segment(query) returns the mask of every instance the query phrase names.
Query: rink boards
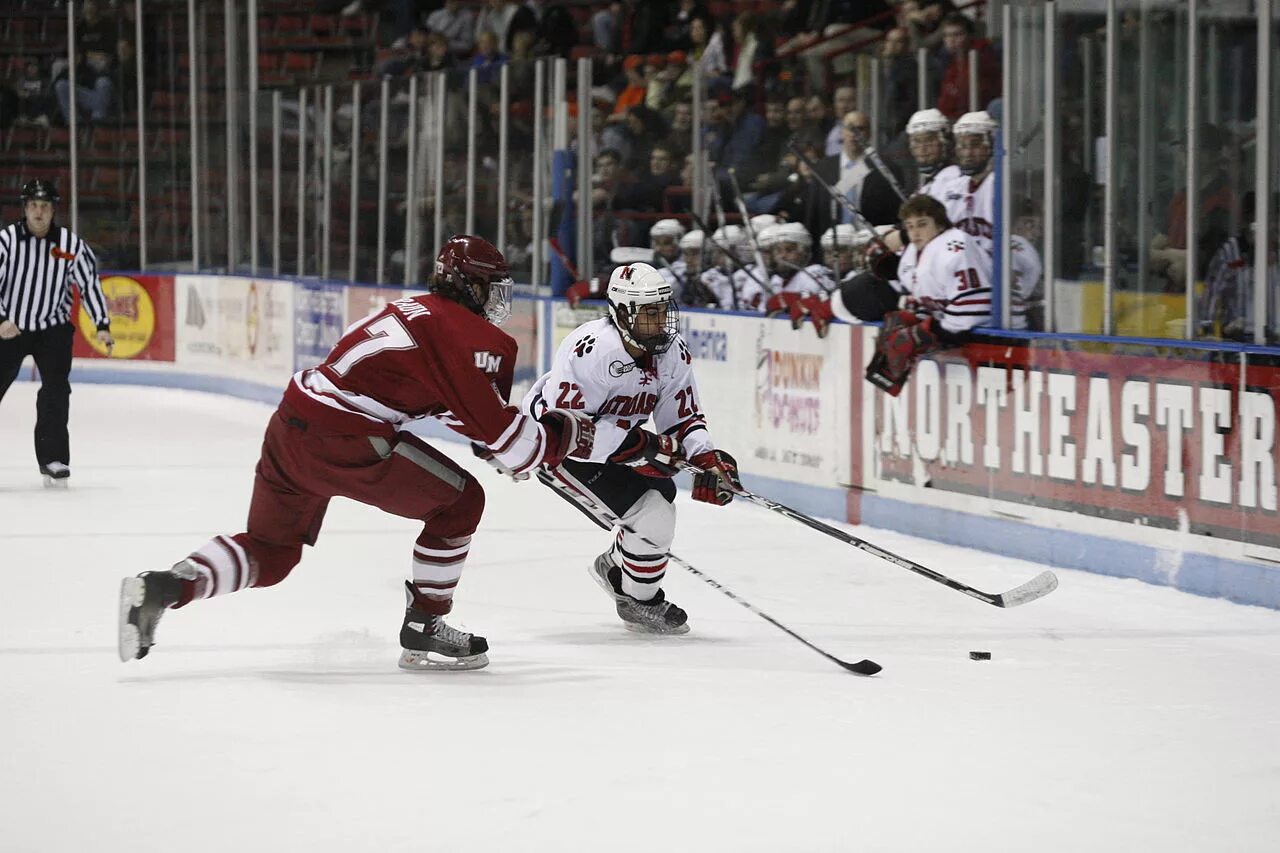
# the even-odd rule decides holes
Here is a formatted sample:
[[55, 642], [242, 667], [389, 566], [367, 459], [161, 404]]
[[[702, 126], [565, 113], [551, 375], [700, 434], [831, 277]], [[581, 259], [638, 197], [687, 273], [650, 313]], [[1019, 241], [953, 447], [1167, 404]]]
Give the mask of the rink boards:
[[[750, 485], [801, 510], [1055, 565], [1133, 578], [1243, 602], [1280, 607], [1280, 522], [1277, 518], [1275, 389], [1280, 382], [1280, 362], [1244, 347], [1206, 347], [1050, 337], [992, 338], [921, 361], [899, 398], [890, 398], [861, 379], [877, 328], [834, 325], [827, 338], [755, 315], [684, 310], [680, 326], [696, 365], [700, 395], [715, 441], [736, 455]], [[199, 389], [275, 403], [292, 372], [318, 362], [347, 327], [410, 290], [262, 277], [114, 273], [103, 276], [119, 347], [109, 362], [92, 341], [92, 325], [81, 321], [75, 380], [152, 384]], [[599, 304], [571, 308], [561, 300], [517, 298], [507, 330], [520, 345], [514, 394], [522, 394], [572, 328], [603, 313]]]

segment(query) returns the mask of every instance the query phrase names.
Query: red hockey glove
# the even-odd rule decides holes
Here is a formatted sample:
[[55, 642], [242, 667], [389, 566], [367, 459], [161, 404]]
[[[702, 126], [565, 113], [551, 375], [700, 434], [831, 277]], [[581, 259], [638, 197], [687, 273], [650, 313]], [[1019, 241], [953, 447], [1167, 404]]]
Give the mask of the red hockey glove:
[[800, 297], [798, 294], [784, 292], [770, 295], [767, 299], [765, 305], [765, 314], [769, 317], [773, 317], [783, 313], [790, 313], [793, 305], [799, 301]]
[[571, 307], [575, 307], [584, 299], [593, 298], [599, 294], [593, 293], [593, 282], [583, 280], [579, 280], [570, 285], [566, 290], [565, 295]]
[[716, 504], [722, 506], [731, 502], [735, 494], [741, 492], [743, 487], [740, 481], [736, 462], [730, 454], [719, 449], [698, 454], [690, 461], [705, 472], [694, 476], [692, 494], [693, 500]]
[[834, 314], [829, 300], [817, 295], [813, 295], [804, 298], [801, 304], [812, 321], [819, 338], [825, 338], [828, 334], [830, 325], [834, 319]]
[[541, 463], [550, 467], [558, 465], [567, 457], [585, 460], [591, 455], [595, 437], [595, 425], [590, 416], [582, 413], [553, 409], [548, 411], [539, 418], [539, 422], [547, 432], [548, 446]]
[[929, 317], [922, 318], [910, 311], [902, 310], [888, 313], [884, 320], [884, 327], [876, 341], [876, 351], [867, 368], [866, 379], [882, 389], [891, 396], [897, 396], [904, 385], [914, 364], [922, 355], [940, 348], [942, 344], [933, 328], [933, 319]]
[[678, 471], [677, 463], [684, 459], [683, 452], [678, 441], [674, 437], [656, 434], [637, 427], [630, 431], [618, 449], [609, 458], [610, 462], [627, 466], [644, 476], [656, 478], [672, 478]]

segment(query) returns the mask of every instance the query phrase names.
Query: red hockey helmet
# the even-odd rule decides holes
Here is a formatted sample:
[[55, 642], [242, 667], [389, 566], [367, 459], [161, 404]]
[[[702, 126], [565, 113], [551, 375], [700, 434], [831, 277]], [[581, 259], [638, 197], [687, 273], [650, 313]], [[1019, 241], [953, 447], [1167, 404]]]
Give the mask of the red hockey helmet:
[[475, 235], [454, 235], [445, 242], [437, 256], [431, 290], [459, 303], [474, 313], [485, 317], [495, 325], [500, 325], [509, 317], [512, 285], [508, 265], [502, 253], [488, 241]]

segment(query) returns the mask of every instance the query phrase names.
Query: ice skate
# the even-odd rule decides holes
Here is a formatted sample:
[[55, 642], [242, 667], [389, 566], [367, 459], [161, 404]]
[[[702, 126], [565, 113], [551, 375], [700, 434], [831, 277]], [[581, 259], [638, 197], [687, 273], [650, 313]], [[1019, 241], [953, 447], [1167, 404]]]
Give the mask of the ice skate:
[[48, 488], [67, 488], [69, 484], [70, 470], [67, 464], [59, 462], [52, 462], [45, 465], [41, 465], [39, 469], [42, 475], [44, 486]]
[[623, 592], [621, 586], [621, 568], [613, 563], [607, 553], [599, 555], [590, 568], [590, 574], [607, 594], [615, 601], [617, 614], [623, 621], [628, 630], [639, 633], [662, 634], [683, 634], [689, 631], [686, 612], [666, 599], [664, 590], [659, 589], [654, 597], [646, 601], [640, 601]]
[[145, 657], [154, 643], [156, 627], [165, 609], [178, 602], [181, 594], [184, 575], [181, 562], [170, 571], [146, 572], [123, 580], [121, 588], [118, 633], [118, 648], [120, 659], [125, 662]]
[[446, 624], [441, 616], [427, 613], [410, 607], [406, 611], [400, 635], [402, 650], [398, 665], [401, 669], [418, 672], [442, 670], [470, 670], [482, 668], [488, 665], [486, 638], [460, 631]]

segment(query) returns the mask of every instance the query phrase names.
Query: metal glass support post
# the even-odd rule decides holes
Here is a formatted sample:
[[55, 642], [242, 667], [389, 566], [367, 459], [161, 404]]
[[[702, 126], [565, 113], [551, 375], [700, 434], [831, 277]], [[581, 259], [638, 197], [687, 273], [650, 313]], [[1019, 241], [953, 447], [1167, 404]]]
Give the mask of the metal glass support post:
[[376, 279], [378, 284], [385, 284], [386, 229], [387, 207], [387, 171], [389, 120], [390, 78], [385, 76], [381, 80], [378, 163], [377, 234]]
[[[1012, 102], [1012, 74], [1003, 74], [1001, 96], [1005, 109], [1000, 125], [1000, 144], [1004, 155], [1000, 158], [1001, 172], [994, 177], [1000, 181], [1000, 229], [997, 235], [999, 243], [995, 250], [1000, 251], [1000, 281], [996, 282], [996, 292], [999, 296], [999, 328], [1007, 329], [1011, 327], [1011, 304], [1014, 287], [1012, 272], [1011, 225], [1014, 154], [1011, 143], [1013, 137], [1012, 126], [1016, 119], [1022, 119]], [[1005, 68], [1011, 68], [1010, 62], [1016, 60], [1016, 46], [1011, 43], [1013, 39], [1006, 37], [1003, 43], [1003, 60]], [[1004, 33], [1009, 34], [1011, 9], [1008, 5], [1002, 9]], [[974, 80], [971, 72], [970, 106], [976, 98], [976, 90], [972, 87]], [[976, 51], [970, 51], [970, 68], [972, 72], [976, 58]]]
[[297, 236], [296, 255], [297, 253], [296, 272], [298, 276], [305, 276], [305, 236], [307, 185], [307, 166], [306, 168], [308, 106], [307, 89], [304, 87], [299, 90], [298, 148], [297, 220], [296, 224]]
[[928, 80], [929, 68], [927, 48], [922, 47], [917, 50], [917, 111], [928, 108]]
[[348, 281], [356, 281], [358, 249], [359, 245], [358, 234], [359, 189], [360, 181], [359, 167], [360, 161], [361, 113], [361, 84], [359, 80], [352, 83], [352, 94], [351, 98], [352, 108], [349, 172], [349, 242]]
[[79, 233], [78, 212], [79, 190], [78, 151], [78, 104], [77, 71], [78, 57], [76, 51], [75, 0], [69, 0], [67, 5], [68, 59], [69, 109], [69, 125], [70, 143], [69, 162], [71, 174], [70, 179], [70, 217], [72, 230]]
[[435, 140], [436, 151], [435, 158], [438, 169], [437, 180], [435, 186], [433, 233], [433, 253], [438, 252], [444, 240], [444, 217], [445, 147], [444, 129], [446, 120], [447, 92], [447, 73], [437, 72], [435, 78], [436, 93], [435, 102], [436, 115], [434, 125], [436, 129]]
[[543, 136], [544, 132], [544, 108], [545, 60], [539, 58], [535, 63], [533, 137], [532, 195], [532, 234], [531, 285], [536, 296], [542, 284], [543, 268], [543, 243], [545, 236], [543, 232], [544, 188], [544, 162], [546, 158]]
[[409, 108], [406, 147], [406, 162], [404, 260], [403, 283], [406, 287], [413, 283], [417, 268], [417, 213], [418, 195], [417, 191], [418, 175], [418, 74], [412, 74], [409, 79]]
[[[250, 176], [249, 205], [250, 259], [251, 274], [256, 275], [260, 272], [259, 232], [259, 193], [255, 191], [259, 175], [258, 132], [259, 81], [258, 0], [247, 0], [248, 78], [249, 170]], [[141, 70], [137, 79], [142, 80]]]
[[331, 278], [332, 214], [333, 151], [333, 126], [334, 88], [331, 83], [324, 86], [323, 133], [323, 180], [321, 222], [322, 241], [321, 254], [321, 273], [323, 278], [327, 279]]
[[199, 91], [197, 78], [196, 43], [196, 0], [188, 0], [188, 33], [189, 83], [190, 179], [192, 212], [191, 219], [192, 247], [192, 271], [198, 270], [200, 265], [201, 209], [200, 151], [202, 147], [199, 135], [198, 113]]
[[145, 79], [143, 59], [144, 53], [142, 15], [142, 0], [135, 0], [135, 46], [136, 100], [136, 124], [138, 139], [138, 191], [139, 229], [139, 269], [147, 270], [148, 241], [147, 236], [148, 213], [147, 198], [147, 183], [145, 129]]
[[578, 178], [576, 183], [577, 197], [578, 227], [577, 264], [579, 273], [584, 279], [591, 280], [593, 273], [591, 253], [592, 235], [592, 167], [593, 157], [591, 131], [591, 118], [592, 106], [590, 96], [592, 81], [590, 58], [583, 57], [578, 60], [577, 75], [578, 105]]
[[870, 79], [871, 133], [872, 145], [880, 148], [882, 143], [881, 132], [882, 70], [880, 56], [875, 56], [870, 59]]
[[465, 230], [469, 234], [474, 233], [475, 209], [476, 147], [476, 139], [478, 84], [478, 71], [473, 67], [468, 74], [467, 144], [466, 165]]
[[224, 0], [223, 12], [225, 77], [224, 84], [225, 188], [224, 206], [227, 247], [226, 258], [226, 270], [231, 273], [237, 269], [239, 260], [238, 245], [240, 222], [238, 214], [239, 180], [239, 158], [238, 153], [240, 133], [239, 102], [239, 76], [236, 30], [236, 12], [234, 0]]
[[1271, 105], [1273, 69], [1273, 32], [1275, 25], [1273, 9], [1274, 0], [1258, 0], [1256, 5], [1258, 18], [1256, 109], [1255, 217], [1256, 229], [1253, 276], [1253, 343], [1265, 344], [1270, 315], [1268, 308], [1268, 258], [1274, 224], [1270, 221], [1272, 212], [1272, 147], [1274, 143]]
[[1151, 220], [1148, 201], [1152, 196], [1155, 135], [1150, 113], [1154, 106], [1153, 102], [1155, 89], [1152, 65], [1153, 49], [1151, 16], [1143, 11], [1139, 12], [1139, 39], [1138, 62], [1139, 67], [1138, 134], [1138, 196], [1136, 234], [1137, 288], [1144, 293], [1147, 286], [1150, 263], [1148, 247], [1150, 242]]
[[496, 238], [498, 250], [506, 252], [507, 198], [509, 111], [509, 65], [504, 63], [500, 70], [500, 93], [499, 126], [497, 208]]
[[1044, 83], [1043, 93], [1045, 114], [1043, 204], [1043, 237], [1042, 270], [1045, 331], [1056, 331], [1055, 311], [1057, 271], [1058, 184], [1057, 171], [1059, 152], [1058, 134], [1059, 124], [1057, 78], [1058, 46], [1056, 2], [1047, 2], [1045, 6], [1045, 36], [1043, 73]]
[[1185, 130], [1186, 230], [1185, 308], [1184, 339], [1196, 338], [1196, 326], [1198, 319], [1195, 315], [1195, 284], [1198, 261], [1196, 257], [1197, 235], [1196, 215], [1199, 208], [1198, 191], [1198, 177], [1199, 67], [1199, 34], [1198, 30], [1199, 12], [1199, 0], [1188, 0], [1188, 33], [1186, 126]]
[[[706, 222], [708, 218], [707, 211], [710, 203], [706, 189], [705, 160], [705, 144], [704, 135], [699, 131], [703, 126], [703, 117], [705, 102], [705, 83], [703, 69], [701, 63], [693, 63], [691, 150], [693, 166], [691, 178], [692, 184], [691, 209]], [[704, 235], [708, 240], [711, 234]]]
[[[978, 85], [979, 81], [977, 64], [978, 58], [978, 53], [976, 49], [970, 49], [968, 56], [968, 77], [969, 99], [969, 111], [974, 112], [979, 110], [979, 96]], [[1021, 56], [1015, 56], [1014, 59], [1020, 61]]]
[[282, 92], [276, 89], [272, 94], [272, 197], [273, 201], [272, 216], [272, 273], [278, 277], [282, 273], [281, 250], [282, 195], [281, 188], [282, 148]]
[[1119, 26], [1117, 0], [1106, 0], [1105, 102], [1105, 171], [1106, 181], [1104, 189], [1104, 293], [1102, 334], [1107, 335], [1113, 334], [1113, 301], [1115, 292], [1117, 251], [1116, 239], [1117, 171], [1115, 162], [1118, 149], [1116, 135], [1118, 116], [1115, 81], [1119, 63]]
[[[1092, 38], [1088, 36], [1080, 36], [1078, 42], [1082, 65], [1082, 74], [1084, 82], [1082, 97], [1082, 142], [1081, 161], [1086, 175], [1095, 182], [1097, 177], [1094, 167], [1094, 147], [1093, 110], [1094, 88], [1092, 84], [1094, 63]], [[1092, 248], [1094, 244], [1093, 219], [1093, 205], [1087, 205], [1084, 214], [1082, 257], [1092, 258]], [[1087, 190], [1092, 195], [1092, 185]]]

